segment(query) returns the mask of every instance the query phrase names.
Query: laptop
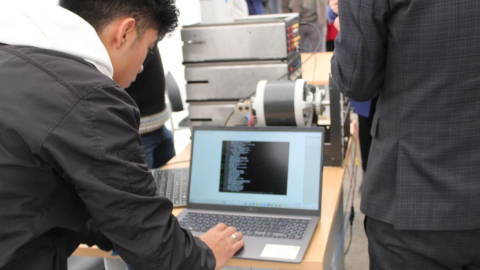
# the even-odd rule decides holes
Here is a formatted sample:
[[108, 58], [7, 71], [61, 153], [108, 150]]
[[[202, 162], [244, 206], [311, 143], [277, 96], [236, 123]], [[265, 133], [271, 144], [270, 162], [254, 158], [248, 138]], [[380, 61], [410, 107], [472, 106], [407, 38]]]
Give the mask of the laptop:
[[172, 201], [174, 207], [185, 207], [187, 203], [188, 182], [189, 170], [188, 166], [183, 168], [178, 168], [156, 169], [150, 170], [153, 176], [157, 187], [156, 194], [159, 196], [163, 196]]
[[234, 258], [281, 262], [297, 263], [301, 262], [320, 218], [324, 135], [324, 128], [272, 127], [194, 127], [192, 131], [192, 140], [188, 199], [186, 208], [178, 217], [181, 226], [191, 231], [194, 236], [199, 236], [221, 221], [235, 228], [244, 234], [245, 247], [235, 254]]

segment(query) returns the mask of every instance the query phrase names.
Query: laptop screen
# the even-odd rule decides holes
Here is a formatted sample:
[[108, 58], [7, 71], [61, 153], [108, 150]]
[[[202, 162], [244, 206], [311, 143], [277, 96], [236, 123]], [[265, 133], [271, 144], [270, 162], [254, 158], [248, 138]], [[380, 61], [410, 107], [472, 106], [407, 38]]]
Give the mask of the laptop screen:
[[319, 201], [322, 169], [323, 147], [322, 129], [305, 129], [299, 130], [288, 128], [268, 129], [254, 128], [233, 130], [226, 128], [220, 129], [194, 130], [191, 166], [189, 202], [195, 204], [242, 206], [284, 209], [309, 210], [319, 210]]

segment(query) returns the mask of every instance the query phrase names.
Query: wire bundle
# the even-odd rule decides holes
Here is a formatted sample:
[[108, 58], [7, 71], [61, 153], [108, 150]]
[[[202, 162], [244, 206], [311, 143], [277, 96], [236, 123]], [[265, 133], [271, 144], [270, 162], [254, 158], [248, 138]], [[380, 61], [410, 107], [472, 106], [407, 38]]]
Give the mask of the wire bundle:
[[[354, 153], [350, 161], [353, 166], [352, 172], [349, 171], [349, 166], [347, 166], [347, 175], [350, 174], [350, 186], [346, 204], [347, 205], [344, 214], [343, 220], [337, 236], [337, 242], [341, 236], [339, 245], [335, 254], [333, 263], [330, 269], [332, 270], [334, 269], [341, 251], [342, 251], [345, 240], [349, 226], [350, 228], [350, 240], [344, 255], [347, 255], [351, 245], [353, 234], [353, 222], [355, 214], [354, 213], [354, 206], [353, 206], [356, 189], [357, 175], [357, 171], [359, 164], [357, 156], [357, 141], [356, 137], [357, 131], [357, 127], [354, 123], [353, 127], [352, 142], [352, 146]], [[350, 212], [347, 211], [350, 209]]]
[[245, 116], [248, 120], [248, 125], [250, 128], [253, 124], [254, 120], [254, 116], [251, 114], [246, 114]]

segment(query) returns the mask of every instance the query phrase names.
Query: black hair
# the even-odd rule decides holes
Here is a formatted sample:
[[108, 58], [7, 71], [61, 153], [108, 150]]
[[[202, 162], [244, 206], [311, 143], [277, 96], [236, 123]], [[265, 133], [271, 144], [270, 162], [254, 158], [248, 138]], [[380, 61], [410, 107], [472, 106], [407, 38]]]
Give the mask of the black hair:
[[177, 27], [179, 12], [175, 5], [175, 0], [60, 0], [60, 6], [76, 14], [93, 26], [97, 33], [101, 33], [109, 23], [118, 18], [126, 16], [132, 17], [136, 20], [139, 34], [140, 37], [148, 29], [153, 28], [158, 29], [158, 35], [159, 39], [163, 38], [166, 34], [171, 32]]

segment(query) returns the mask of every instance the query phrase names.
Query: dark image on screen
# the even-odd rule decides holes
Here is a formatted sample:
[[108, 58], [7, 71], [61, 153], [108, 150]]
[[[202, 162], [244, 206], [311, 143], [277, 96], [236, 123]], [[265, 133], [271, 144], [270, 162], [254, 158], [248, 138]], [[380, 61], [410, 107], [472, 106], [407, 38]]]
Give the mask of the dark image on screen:
[[287, 184], [289, 156], [289, 142], [263, 142], [241, 141], [223, 141], [222, 146], [222, 160], [221, 167], [219, 192], [226, 192], [262, 194], [282, 195], [287, 195]]

